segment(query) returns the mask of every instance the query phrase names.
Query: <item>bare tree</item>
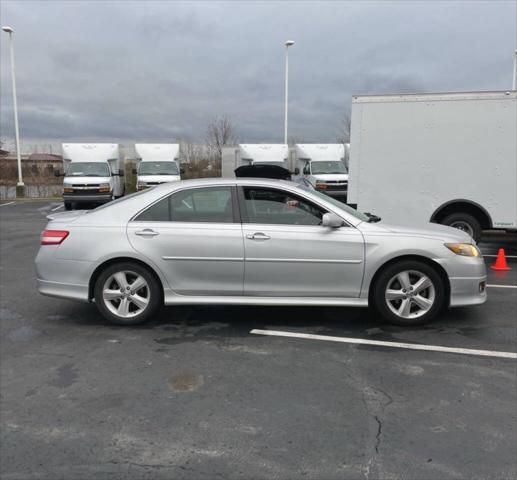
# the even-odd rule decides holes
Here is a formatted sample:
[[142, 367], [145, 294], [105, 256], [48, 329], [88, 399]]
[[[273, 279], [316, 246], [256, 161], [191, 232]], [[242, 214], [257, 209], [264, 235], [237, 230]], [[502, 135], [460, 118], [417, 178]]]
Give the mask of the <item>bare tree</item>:
[[212, 158], [218, 162], [220, 162], [222, 157], [222, 150], [224, 146], [232, 145], [236, 143], [235, 130], [231, 119], [227, 114], [222, 116], [213, 118], [209, 123], [207, 129], [206, 143]]
[[340, 124], [339, 128], [339, 132], [336, 138], [336, 141], [343, 144], [350, 143], [351, 120], [349, 112], [346, 112], [343, 117]]

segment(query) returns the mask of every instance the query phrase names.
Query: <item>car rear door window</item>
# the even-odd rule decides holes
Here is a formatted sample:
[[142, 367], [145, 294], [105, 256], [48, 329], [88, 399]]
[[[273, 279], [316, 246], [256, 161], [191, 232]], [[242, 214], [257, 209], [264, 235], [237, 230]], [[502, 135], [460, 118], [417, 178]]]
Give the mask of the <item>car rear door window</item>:
[[253, 187], [244, 187], [244, 200], [248, 223], [273, 224], [298, 225], [321, 225], [323, 214], [326, 213], [323, 209], [304, 199], [288, 192], [282, 190]]
[[232, 187], [206, 187], [179, 191], [159, 201], [140, 214], [135, 220], [140, 221], [205, 222], [224, 223], [233, 223], [234, 219], [234, 215], [232, 201]]

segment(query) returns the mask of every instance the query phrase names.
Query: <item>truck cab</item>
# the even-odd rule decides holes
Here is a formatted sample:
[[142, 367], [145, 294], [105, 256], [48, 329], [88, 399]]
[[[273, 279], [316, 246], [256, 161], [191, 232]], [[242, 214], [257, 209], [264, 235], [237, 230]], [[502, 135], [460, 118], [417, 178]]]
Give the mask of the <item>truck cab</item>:
[[62, 144], [63, 162], [63, 172], [55, 172], [56, 176], [63, 176], [63, 198], [65, 209], [70, 210], [78, 206], [88, 204], [101, 204], [106, 203], [124, 194], [124, 183], [122, 179], [124, 175], [120, 149], [118, 144], [92, 144], [69, 143]]
[[179, 154], [179, 144], [135, 144], [135, 148], [139, 161], [138, 167], [135, 172], [137, 175], [137, 190], [142, 190], [163, 183], [177, 181], [181, 181], [181, 171], [178, 164]]
[[348, 170], [345, 163], [345, 154], [346, 150], [344, 144], [296, 144], [295, 151], [297, 163], [299, 169], [306, 180], [317, 190], [330, 196], [342, 199], [346, 199], [348, 187]]

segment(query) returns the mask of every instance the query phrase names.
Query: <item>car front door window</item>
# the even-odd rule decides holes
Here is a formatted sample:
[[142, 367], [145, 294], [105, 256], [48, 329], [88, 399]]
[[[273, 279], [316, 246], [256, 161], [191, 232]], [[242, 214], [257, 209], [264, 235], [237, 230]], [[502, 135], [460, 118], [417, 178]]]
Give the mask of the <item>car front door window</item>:
[[244, 200], [248, 223], [280, 225], [321, 225], [324, 210], [310, 202], [286, 191], [274, 189], [251, 187], [244, 187]]

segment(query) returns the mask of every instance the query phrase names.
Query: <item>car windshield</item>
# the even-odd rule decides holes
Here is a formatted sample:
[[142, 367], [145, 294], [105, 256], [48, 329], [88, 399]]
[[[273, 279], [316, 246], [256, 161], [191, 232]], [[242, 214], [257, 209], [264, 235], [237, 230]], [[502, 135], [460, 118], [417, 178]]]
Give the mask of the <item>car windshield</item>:
[[75, 163], [75, 162], [70, 164], [66, 172], [66, 176], [76, 176], [99, 177], [105, 177], [110, 176], [110, 172], [109, 167], [107, 163], [99, 162], [93, 163], [81, 162]]
[[370, 220], [369, 216], [365, 214], [360, 212], [346, 204], [341, 202], [334, 198], [324, 194], [316, 190], [307, 188], [307, 187], [302, 185], [298, 185], [298, 188], [307, 191], [323, 200], [332, 204], [342, 210], [353, 216], [357, 219], [366, 222]]
[[142, 161], [139, 166], [138, 173], [140, 175], [178, 175], [179, 171], [176, 163], [172, 161], [164, 161], [158, 162]]
[[312, 174], [346, 174], [347, 170], [344, 164], [340, 161], [319, 161], [315, 162], [311, 162], [311, 168]]

